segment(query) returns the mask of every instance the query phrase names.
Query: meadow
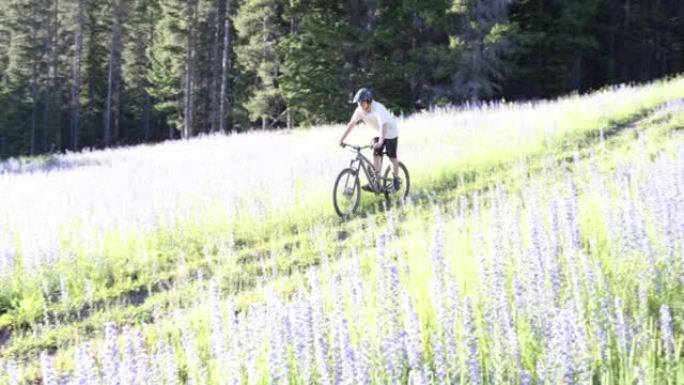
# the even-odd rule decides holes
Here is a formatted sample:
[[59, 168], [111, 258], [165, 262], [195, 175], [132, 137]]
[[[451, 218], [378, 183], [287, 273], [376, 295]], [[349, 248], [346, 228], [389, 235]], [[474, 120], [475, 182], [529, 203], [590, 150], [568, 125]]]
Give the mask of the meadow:
[[[0, 384], [503, 384], [684, 384], [684, 103], [684, 77], [642, 85], [620, 86], [555, 100], [435, 109], [401, 119], [400, 156], [411, 172], [413, 193], [402, 206], [386, 208], [379, 197], [363, 195], [359, 216], [343, 222], [332, 209], [332, 185], [338, 172], [347, 165], [352, 155], [336, 146], [343, 127], [336, 125], [287, 131], [216, 135], [155, 145], [5, 161], [0, 171]], [[365, 144], [373, 132], [359, 127], [348, 141]]]

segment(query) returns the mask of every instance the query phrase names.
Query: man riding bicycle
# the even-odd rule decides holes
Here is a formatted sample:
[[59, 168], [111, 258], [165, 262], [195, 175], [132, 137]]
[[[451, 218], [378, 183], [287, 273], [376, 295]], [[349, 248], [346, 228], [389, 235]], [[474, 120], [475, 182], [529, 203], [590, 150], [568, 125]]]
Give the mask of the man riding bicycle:
[[[380, 178], [383, 156], [383, 152], [386, 148], [387, 154], [392, 164], [393, 180], [393, 186], [395, 190], [400, 189], [401, 181], [398, 175], [398, 161], [397, 157], [398, 137], [399, 132], [396, 119], [387, 109], [383, 104], [373, 100], [371, 91], [366, 88], [362, 88], [357, 91], [352, 102], [358, 104], [347, 127], [339, 142], [341, 147], [345, 139], [354, 127], [362, 121], [366, 124], [378, 130], [379, 136], [372, 139], [372, 143], [374, 147], [374, 167], [375, 175], [372, 176], [377, 180]], [[367, 185], [362, 187], [365, 190], [370, 191], [371, 187]]]

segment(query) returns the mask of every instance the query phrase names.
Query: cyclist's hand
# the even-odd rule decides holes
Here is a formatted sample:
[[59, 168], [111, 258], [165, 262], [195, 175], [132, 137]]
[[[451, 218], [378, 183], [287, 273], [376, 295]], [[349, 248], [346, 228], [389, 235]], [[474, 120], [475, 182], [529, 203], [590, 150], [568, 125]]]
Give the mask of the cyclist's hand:
[[345, 145], [343, 141], [344, 140], [340, 140], [339, 142], [339, 146], [343, 148], [345, 147]]
[[383, 140], [379, 140], [375, 142], [374, 147], [376, 149], [380, 149], [382, 146], [384, 142]]

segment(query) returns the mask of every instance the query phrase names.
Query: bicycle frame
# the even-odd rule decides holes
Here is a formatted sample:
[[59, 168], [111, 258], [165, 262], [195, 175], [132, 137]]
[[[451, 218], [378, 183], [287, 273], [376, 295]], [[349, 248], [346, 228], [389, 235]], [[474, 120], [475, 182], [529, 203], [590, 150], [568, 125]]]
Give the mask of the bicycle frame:
[[[335, 181], [333, 192], [333, 203], [335, 210], [340, 217], [345, 218], [353, 214], [360, 204], [361, 190], [370, 191], [376, 194], [384, 194], [388, 202], [392, 202], [398, 198], [402, 200], [408, 196], [410, 185], [410, 181], [408, 171], [403, 163], [398, 162], [398, 167], [401, 171], [402, 175], [398, 181], [396, 177], [388, 175], [390, 168], [385, 170], [385, 177], [374, 177], [375, 172], [373, 162], [361, 153], [362, 150], [373, 148], [370, 146], [355, 146], [344, 143], [340, 143], [343, 148], [349, 148], [356, 153], [350, 162], [349, 167], [342, 170]], [[359, 187], [360, 174], [359, 169], [363, 169], [363, 173], [368, 181], [368, 186]], [[404, 186], [403, 191], [400, 186]], [[386, 151], [382, 155], [386, 155]]]
[[[375, 167], [372, 161], [370, 160], [361, 153], [361, 150], [366, 149], [372, 149], [372, 146], [356, 146], [346, 145], [347, 147], [351, 147], [356, 153], [356, 157], [350, 161], [350, 168], [354, 170], [358, 174], [360, 169], [362, 169], [365, 176], [370, 186], [372, 186], [374, 189], [378, 187], [375, 178], [372, 178], [368, 171], [369, 167], [374, 168]], [[384, 181], [388, 179], [386, 178], [380, 177], [379, 179]], [[383, 153], [383, 157], [384, 155], [387, 153]]]

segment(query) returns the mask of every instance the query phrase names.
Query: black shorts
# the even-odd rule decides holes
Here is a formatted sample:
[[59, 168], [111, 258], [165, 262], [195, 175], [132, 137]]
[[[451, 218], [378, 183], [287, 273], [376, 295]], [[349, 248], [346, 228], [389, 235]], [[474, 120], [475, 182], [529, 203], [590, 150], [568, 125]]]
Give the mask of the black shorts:
[[[398, 137], [390, 139], [385, 139], [382, 147], [374, 149], [373, 154], [376, 156], [383, 156], [383, 151], [386, 147], [388, 157], [392, 159], [396, 159], [397, 157]], [[376, 136], [372, 142], [374, 144], [380, 139]]]

